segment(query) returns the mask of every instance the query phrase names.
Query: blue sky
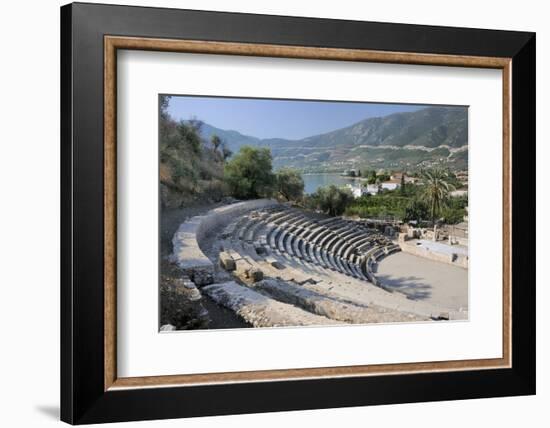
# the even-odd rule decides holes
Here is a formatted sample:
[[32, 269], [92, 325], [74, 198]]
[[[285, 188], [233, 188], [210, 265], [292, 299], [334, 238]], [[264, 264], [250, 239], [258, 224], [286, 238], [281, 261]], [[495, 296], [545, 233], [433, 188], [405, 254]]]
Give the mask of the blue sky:
[[174, 96], [170, 99], [169, 112], [171, 116], [178, 120], [182, 119], [186, 120], [194, 117], [220, 129], [237, 131], [243, 134], [261, 138], [274, 138], [299, 139], [327, 132], [351, 125], [363, 119], [370, 117], [384, 116], [396, 112], [413, 111], [425, 107], [418, 105], [342, 102], [285, 100], [238, 98]]

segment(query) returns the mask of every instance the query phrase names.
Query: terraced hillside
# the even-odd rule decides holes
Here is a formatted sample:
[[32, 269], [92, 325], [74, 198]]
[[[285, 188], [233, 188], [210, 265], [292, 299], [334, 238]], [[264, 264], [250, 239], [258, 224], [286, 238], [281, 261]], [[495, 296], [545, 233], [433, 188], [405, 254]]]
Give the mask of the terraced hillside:
[[410, 169], [417, 164], [419, 168], [435, 164], [439, 164], [454, 171], [466, 169], [468, 164], [468, 108], [463, 106], [445, 107], [430, 106], [416, 111], [396, 113], [381, 117], [370, 117], [343, 128], [297, 140], [278, 138], [261, 139], [231, 130], [220, 129], [206, 123], [202, 124], [201, 131], [204, 137], [208, 139], [215, 135], [221, 138], [233, 152], [237, 152], [242, 145], [270, 148], [273, 155], [274, 168], [291, 167], [309, 172], [341, 171], [347, 168], [375, 168]]

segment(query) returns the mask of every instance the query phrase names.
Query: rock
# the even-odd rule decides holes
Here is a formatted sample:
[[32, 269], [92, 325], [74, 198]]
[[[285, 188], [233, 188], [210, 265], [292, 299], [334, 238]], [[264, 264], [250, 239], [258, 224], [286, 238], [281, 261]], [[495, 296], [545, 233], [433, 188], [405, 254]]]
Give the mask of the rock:
[[243, 259], [239, 259], [235, 260], [234, 258], [236, 264], [236, 268], [235, 271], [237, 275], [238, 276], [242, 278], [247, 278], [247, 271], [252, 267], [250, 263], [247, 261]]
[[224, 251], [219, 253], [219, 262], [221, 267], [227, 271], [234, 271], [236, 268], [236, 264], [235, 262], [229, 253], [228, 253]]
[[[204, 308], [201, 303], [202, 299], [202, 295], [193, 282], [187, 277], [176, 277], [174, 273], [174, 276], [164, 278], [165, 282], [161, 283], [160, 292], [160, 326], [171, 325], [176, 330], [183, 330], [201, 328], [205, 328], [209, 320], [205, 317], [200, 315], [204, 312]], [[182, 275], [179, 271], [177, 275]]]
[[232, 204], [238, 202], [239, 200], [232, 197], [226, 197], [222, 198], [222, 203], [225, 204]]
[[193, 279], [192, 280], [197, 287], [200, 287], [211, 284], [214, 282], [214, 278], [212, 273], [208, 270], [196, 269], [191, 272], [189, 276]]
[[295, 282], [300, 285], [311, 284], [316, 284], [317, 282], [316, 280], [310, 277], [303, 279], [294, 279], [294, 283]]
[[264, 276], [263, 271], [260, 269], [256, 267], [250, 267], [246, 272], [246, 276], [254, 282], [257, 282], [263, 280]]
[[179, 279], [174, 280], [174, 285], [176, 293], [191, 301], [196, 301], [201, 300], [202, 296], [200, 292], [195, 285], [191, 280], [187, 278]]
[[256, 245], [255, 248], [256, 254], [260, 255], [264, 255], [268, 253], [267, 252], [266, 250], [263, 246], [259, 245]]
[[196, 301], [201, 300], [202, 296], [199, 290], [195, 287], [191, 289], [189, 289], [188, 297], [190, 301]]
[[276, 260], [270, 263], [273, 267], [279, 270], [281, 270], [285, 269], [285, 265], [282, 263]]
[[165, 324], [160, 327], [160, 331], [163, 332], [176, 331], [176, 327], [170, 324]]
[[194, 283], [188, 279], [183, 279], [183, 286], [188, 289], [196, 289], [196, 287]]

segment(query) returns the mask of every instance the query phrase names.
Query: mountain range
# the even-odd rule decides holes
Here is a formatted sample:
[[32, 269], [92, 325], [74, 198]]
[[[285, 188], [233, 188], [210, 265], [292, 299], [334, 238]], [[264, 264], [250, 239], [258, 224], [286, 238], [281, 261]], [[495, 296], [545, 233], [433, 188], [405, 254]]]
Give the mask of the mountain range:
[[261, 139], [232, 130], [223, 130], [206, 123], [202, 123], [201, 134], [208, 139], [213, 135], [220, 137], [231, 151], [237, 152], [241, 146], [248, 145], [271, 148], [275, 167], [290, 166], [307, 172], [336, 171], [352, 167], [397, 168], [408, 169], [442, 163], [454, 170], [467, 168], [468, 128], [468, 107], [428, 107], [416, 111], [391, 114], [383, 117], [375, 117], [367, 118], [347, 127], [297, 140], [278, 138]]

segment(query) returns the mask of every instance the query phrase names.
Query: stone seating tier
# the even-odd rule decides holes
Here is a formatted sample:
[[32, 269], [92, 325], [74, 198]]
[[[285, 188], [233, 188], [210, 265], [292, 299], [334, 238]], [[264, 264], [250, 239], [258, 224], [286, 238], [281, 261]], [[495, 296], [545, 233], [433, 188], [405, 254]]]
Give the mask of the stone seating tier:
[[273, 251], [291, 260], [295, 258], [303, 263], [309, 263], [363, 280], [371, 280], [374, 276], [371, 269], [372, 263], [401, 249], [378, 232], [358, 222], [335, 218], [317, 219], [298, 209], [286, 207], [271, 208], [254, 211], [226, 227], [223, 233], [225, 237], [229, 235], [249, 245], [246, 249], [250, 256], [260, 260], [262, 256], [259, 252], [266, 254]]

